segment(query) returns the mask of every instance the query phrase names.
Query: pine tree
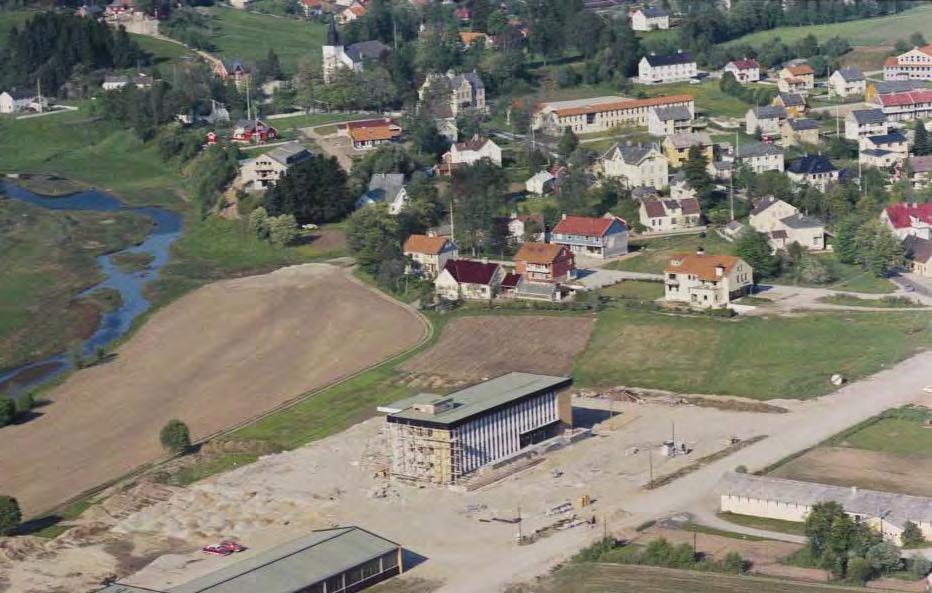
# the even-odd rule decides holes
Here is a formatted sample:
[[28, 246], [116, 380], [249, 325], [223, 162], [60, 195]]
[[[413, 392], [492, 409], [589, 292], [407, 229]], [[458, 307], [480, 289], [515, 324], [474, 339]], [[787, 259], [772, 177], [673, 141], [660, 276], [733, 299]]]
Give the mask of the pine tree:
[[917, 156], [922, 156], [932, 153], [932, 143], [930, 143], [929, 137], [923, 121], [916, 119], [914, 130], [913, 153]]
[[567, 126], [558, 142], [558, 152], [562, 157], [566, 158], [579, 146], [579, 139], [570, 127]]

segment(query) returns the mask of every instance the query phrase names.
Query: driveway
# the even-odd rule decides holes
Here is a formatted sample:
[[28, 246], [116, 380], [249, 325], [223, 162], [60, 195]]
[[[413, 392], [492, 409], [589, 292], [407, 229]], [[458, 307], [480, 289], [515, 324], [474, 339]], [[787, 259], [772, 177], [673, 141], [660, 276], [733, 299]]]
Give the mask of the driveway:
[[880, 307], [856, 306], [838, 305], [820, 302], [821, 298], [837, 295], [850, 295], [867, 301], [880, 299], [891, 296], [905, 297], [927, 307], [932, 307], [932, 295], [921, 294], [918, 290], [908, 291], [902, 289], [886, 294], [855, 293], [824, 288], [813, 288], [788, 285], [759, 285], [759, 292], [755, 295], [772, 301], [773, 305], [758, 309], [766, 313], [777, 311], [790, 311], [796, 309], [809, 309], [875, 311], [896, 312], [923, 310], [917, 307], [910, 308]]

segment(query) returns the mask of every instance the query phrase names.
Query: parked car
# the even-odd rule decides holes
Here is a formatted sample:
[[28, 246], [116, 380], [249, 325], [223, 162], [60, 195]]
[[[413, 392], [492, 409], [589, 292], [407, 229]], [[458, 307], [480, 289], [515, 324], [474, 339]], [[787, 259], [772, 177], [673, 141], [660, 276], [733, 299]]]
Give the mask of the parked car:
[[226, 549], [231, 553], [237, 553], [245, 551], [247, 548], [235, 541], [231, 540], [225, 540], [220, 543], [218, 547]]
[[201, 551], [207, 554], [218, 556], [227, 556], [233, 553], [231, 550], [221, 545], [209, 545], [202, 548]]

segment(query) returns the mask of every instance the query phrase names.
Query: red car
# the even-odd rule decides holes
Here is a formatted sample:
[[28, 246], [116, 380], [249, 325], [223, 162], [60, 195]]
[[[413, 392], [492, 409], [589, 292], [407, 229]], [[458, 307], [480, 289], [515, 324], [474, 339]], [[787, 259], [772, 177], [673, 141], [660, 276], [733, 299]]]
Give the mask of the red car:
[[209, 545], [202, 548], [201, 551], [205, 553], [217, 556], [227, 556], [233, 553], [232, 550], [222, 546]]
[[244, 551], [247, 549], [246, 547], [233, 540], [225, 540], [220, 543], [218, 547], [228, 550], [231, 553], [236, 553]]

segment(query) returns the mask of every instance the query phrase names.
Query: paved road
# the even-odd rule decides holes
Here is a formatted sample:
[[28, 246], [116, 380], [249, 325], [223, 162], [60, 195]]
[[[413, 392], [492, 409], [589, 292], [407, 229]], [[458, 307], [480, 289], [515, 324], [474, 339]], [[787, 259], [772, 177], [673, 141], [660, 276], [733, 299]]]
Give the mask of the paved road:
[[[616, 492], [611, 499], [599, 501], [599, 515], [610, 517], [613, 531], [632, 528], [648, 519], [662, 517], [679, 512], [688, 512], [707, 517], [717, 506], [716, 488], [722, 476], [742, 464], [750, 471], [757, 471], [790, 455], [816, 445], [827, 438], [884, 410], [924, 398], [932, 399], [921, 391], [923, 387], [932, 383], [932, 352], [924, 352], [891, 368], [818, 399], [793, 404], [791, 413], [774, 415], [769, 437], [658, 489], [650, 491], [632, 489]], [[510, 583], [529, 580], [546, 573], [553, 565], [564, 561], [581, 547], [601, 536], [601, 529], [578, 528], [558, 534], [529, 546], [517, 547], [506, 557], [493, 557], [474, 550], [469, 560], [481, 560], [483, 564], [474, 566], [459, 578], [452, 578], [439, 590], [445, 593], [472, 593], [476, 591], [499, 591]]]

